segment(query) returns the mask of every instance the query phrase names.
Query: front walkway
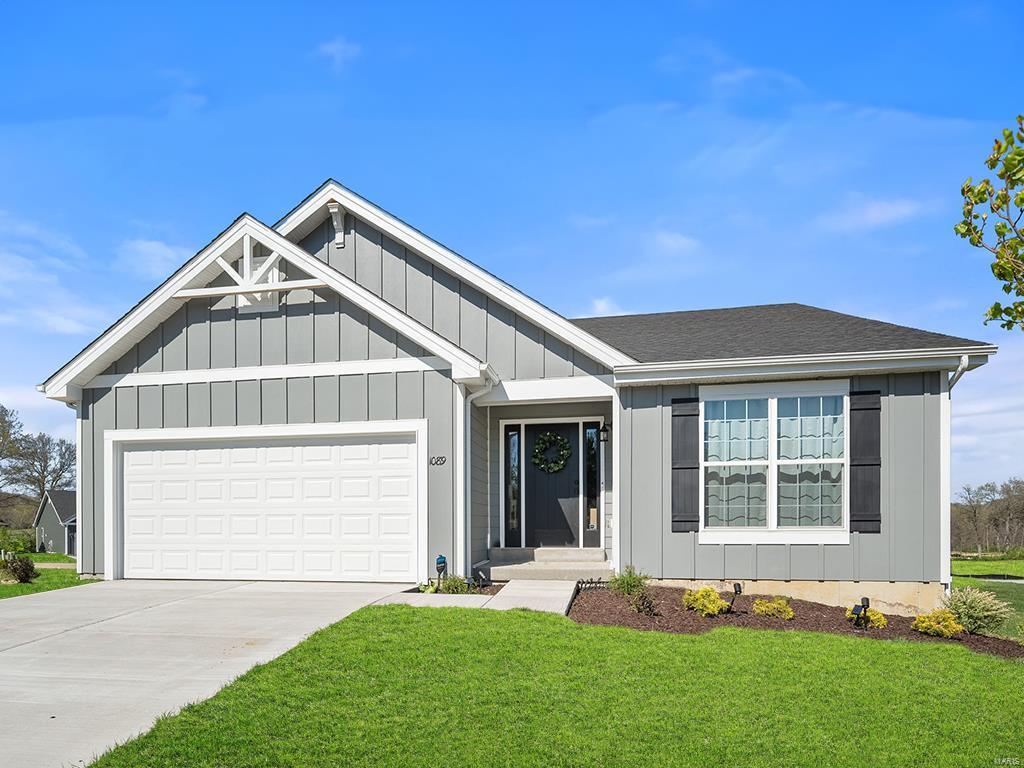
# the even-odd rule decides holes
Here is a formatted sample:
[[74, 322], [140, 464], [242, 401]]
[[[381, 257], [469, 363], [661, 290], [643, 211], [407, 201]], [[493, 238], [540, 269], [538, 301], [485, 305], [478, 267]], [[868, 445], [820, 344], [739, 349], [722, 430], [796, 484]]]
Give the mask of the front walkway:
[[575, 588], [576, 581], [558, 580], [511, 580], [495, 595], [455, 595], [408, 593], [397, 593], [381, 598], [375, 604], [405, 604], [424, 607], [473, 607], [506, 610], [519, 608], [565, 615], [569, 609]]
[[82, 766], [110, 747], [150, 728], [157, 717], [208, 697], [256, 664], [267, 662], [297, 644], [314, 631], [342, 619], [350, 613], [408, 585], [251, 582], [154, 581], [112, 581], [0, 600], [0, 717], [0, 763], [20, 768]]

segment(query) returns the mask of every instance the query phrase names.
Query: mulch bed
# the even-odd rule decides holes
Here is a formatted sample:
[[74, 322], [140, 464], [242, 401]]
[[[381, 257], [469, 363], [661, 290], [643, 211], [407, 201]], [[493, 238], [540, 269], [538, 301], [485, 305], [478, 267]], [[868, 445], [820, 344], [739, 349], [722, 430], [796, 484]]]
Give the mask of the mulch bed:
[[[483, 595], [492, 596], [497, 594], [505, 584], [504, 581], [500, 583], [492, 583], [485, 587], [477, 587], [473, 588], [466, 594]], [[419, 593], [420, 591], [418, 587], [414, 587], [405, 591], [407, 592], [412, 593]]]
[[[794, 619], [788, 621], [752, 614], [753, 599], [772, 596], [742, 595], [734, 602], [733, 613], [707, 618], [682, 607], [683, 589], [651, 586], [647, 589], [652, 596], [658, 616], [646, 616], [633, 611], [624, 597], [609, 589], [603, 588], [583, 590], [578, 594], [569, 611], [569, 617], [580, 623], [689, 634], [699, 634], [716, 627], [731, 626], [762, 629], [815, 631], [882, 639], [901, 639], [923, 642], [937, 642], [961, 645], [976, 651], [1011, 658], [1024, 658], [1024, 647], [1012, 640], [978, 635], [968, 635], [947, 639], [928, 636], [911, 629], [913, 618], [887, 615], [888, 625], [885, 629], [858, 629], [845, 616], [845, 608], [794, 599], [789, 602], [795, 613]], [[731, 595], [722, 592], [723, 599], [729, 600]]]

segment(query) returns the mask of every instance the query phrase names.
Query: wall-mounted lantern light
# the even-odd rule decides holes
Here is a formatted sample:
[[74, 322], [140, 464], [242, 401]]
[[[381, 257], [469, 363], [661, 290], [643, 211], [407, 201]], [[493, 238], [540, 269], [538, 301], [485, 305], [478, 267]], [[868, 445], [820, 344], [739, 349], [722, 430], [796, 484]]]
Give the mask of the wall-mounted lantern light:
[[599, 431], [599, 439], [601, 443], [607, 443], [609, 438], [610, 430], [607, 424], [603, 424]]

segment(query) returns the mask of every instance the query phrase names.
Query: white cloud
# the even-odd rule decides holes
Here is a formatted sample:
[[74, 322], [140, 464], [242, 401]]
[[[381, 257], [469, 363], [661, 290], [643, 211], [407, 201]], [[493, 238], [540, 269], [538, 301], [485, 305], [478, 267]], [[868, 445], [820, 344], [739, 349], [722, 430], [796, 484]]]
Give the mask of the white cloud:
[[124, 240], [118, 247], [114, 266], [118, 269], [148, 279], [164, 279], [177, 269], [193, 255], [194, 251], [188, 247], [171, 245], [159, 240], [141, 239]]
[[30, 433], [45, 432], [57, 437], [75, 440], [75, 428], [74, 411], [68, 408], [62, 403], [47, 399], [32, 387], [22, 386], [0, 387], [0, 403], [16, 411], [25, 431]]
[[906, 198], [892, 198], [888, 199], [866, 199], [854, 200], [835, 210], [824, 214], [817, 219], [818, 225], [825, 229], [837, 232], [852, 233], [872, 230], [903, 222], [921, 215], [928, 208], [922, 201]]
[[594, 316], [617, 315], [626, 314], [626, 311], [613, 299], [609, 297], [600, 297], [592, 299], [588, 310], [584, 316]]
[[319, 44], [314, 51], [317, 56], [328, 60], [333, 71], [340, 72], [346, 63], [358, 57], [361, 52], [361, 46], [342, 37], [338, 37], [332, 40]]
[[692, 253], [699, 247], [699, 243], [696, 239], [678, 232], [664, 229], [659, 229], [652, 234], [652, 242], [656, 251], [663, 254], [678, 255]]

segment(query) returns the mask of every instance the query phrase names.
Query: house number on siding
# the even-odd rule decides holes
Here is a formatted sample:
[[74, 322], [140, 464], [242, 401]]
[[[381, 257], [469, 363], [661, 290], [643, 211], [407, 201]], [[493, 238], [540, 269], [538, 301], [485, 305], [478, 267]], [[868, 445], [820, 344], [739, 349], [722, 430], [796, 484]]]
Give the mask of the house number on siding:
[[445, 464], [447, 460], [447, 456], [432, 456], [429, 460], [429, 466], [441, 466]]

